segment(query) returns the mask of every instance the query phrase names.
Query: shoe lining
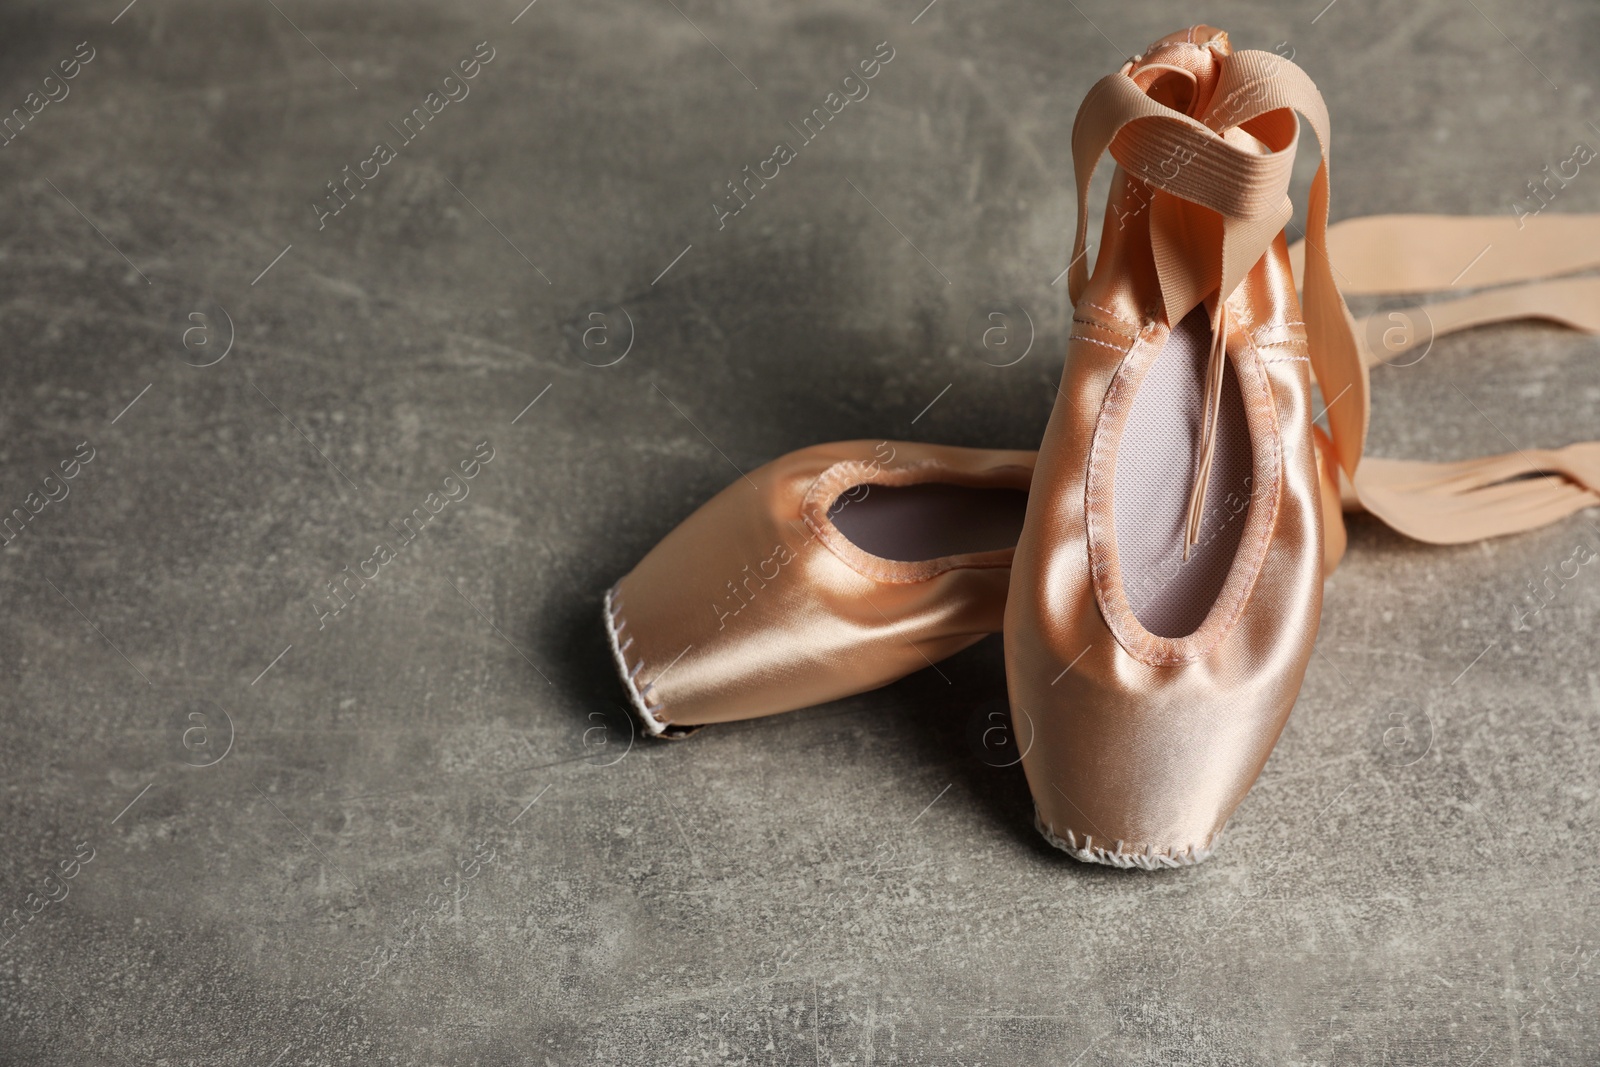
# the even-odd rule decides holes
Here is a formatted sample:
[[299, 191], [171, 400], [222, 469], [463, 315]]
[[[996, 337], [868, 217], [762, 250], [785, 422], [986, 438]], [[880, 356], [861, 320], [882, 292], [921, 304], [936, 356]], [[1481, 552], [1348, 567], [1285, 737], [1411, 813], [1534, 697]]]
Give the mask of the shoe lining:
[[1198, 460], [1210, 332], [1209, 319], [1203, 307], [1194, 309], [1174, 330], [1137, 389], [1117, 451], [1113, 507], [1116, 542], [1125, 593], [1137, 621], [1151, 634], [1172, 639], [1188, 636], [1200, 627], [1227, 579], [1244, 528], [1250, 499], [1252, 460], [1249, 434], [1239, 383], [1230, 359], [1225, 366], [1215, 450], [1198, 542], [1184, 561], [1184, 542], [1189, 496]]
[[1020, 534], [1029, 494], [1019, 489], [964, 486], [944, 483], [920, 483], [906, 486], [858, 485], [837, 496], [827, 515], [843, 536], [869, 554], [897, 562], [917, 562], [1015, 547]]

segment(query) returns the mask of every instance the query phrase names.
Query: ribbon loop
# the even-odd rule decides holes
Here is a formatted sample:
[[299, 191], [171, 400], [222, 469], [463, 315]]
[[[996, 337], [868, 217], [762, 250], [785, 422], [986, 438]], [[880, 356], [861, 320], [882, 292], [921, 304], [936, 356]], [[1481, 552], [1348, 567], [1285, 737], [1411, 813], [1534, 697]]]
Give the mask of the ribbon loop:
[[[1183, 55], [1152, 54], [1095, 83], [1080, 109], [1072, 133], [1079, 212], [1068, 281], [1072, 300], [1081, 300], [1089, 279], [1086, 255], [1089, 181], [1107, 150], [1128, 178], [1149, 186], [1151, 250], [1167, 323], [1172, 324], [1206, 300], [1214, 300], [1199, 457], [1190, 502], [1186, 549], [1195, 543], [1213, 453], [1228, 325], [1227, 298], [1280, 233], [1293, 213], [1287, 190], [1302, 116], [1316, 134], [1322, 157], [1308, 196], [1306, 236], [1291, 252], [1292, 268], [1301, 281], [1309, 358], [1326, 405], [1328, 433], [1319, 433], [1346, 496], [1406, 535], [1433, 543], [1458, 543], [1534, 528], [1600, 502], [1600, 442], [1586, 442], [1551, 451], [1526, 451], [1444, 464], [1363, 458], [1370, 408], [1368, 365], [1392, 358], [1408, 346], [1365, 354], [1332, 268], [1330, 247], [1339, 258], [1350, 291], [1416, 293], [1453, 288], [1470, 271], [1468, 285], [1505, 287], [1426, 307], [1433, 336], [1472, 325], [1515, 318], [1538, 317], [1600, 333], [1600, 278], [1556, 277], [1600, 265], [1600, 215], [1481, 218], [1398, 216], [1351, 220], [1329, 230], [1330, 128], [1327, 106], [1305, 71], [1275, 53], [1247, 50], [1229, 53], [1220, 35], [1208, 45], [1214, 59], [1186, 68]], [[1187, 93], [1165, 89], [1162, 94], [1194, 104], [1199, 119], [1169, 107], [1146, 91], [1174, 73], [1188, 78]]]

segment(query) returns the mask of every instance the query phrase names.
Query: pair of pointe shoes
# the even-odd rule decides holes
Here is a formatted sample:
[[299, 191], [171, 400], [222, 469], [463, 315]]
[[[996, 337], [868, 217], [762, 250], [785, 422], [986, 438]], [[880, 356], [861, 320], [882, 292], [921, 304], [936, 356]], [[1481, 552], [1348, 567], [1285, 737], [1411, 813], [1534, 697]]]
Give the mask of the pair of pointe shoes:
[[[1223, 32], [1200, 26], [1162, 40], [1090, 90], [1073, 129], [1079, 213], [1069, 286], [1076, 309], [1058, 399], [1038, 453], [868, 440], [819, 445], [781, 457], [743, 477], [692, 514], [606, 595], [605, 622], [630, 701], [649, 734], [668, 737], [707, 724], [780, 713], [880, 687], [1002, 630], [1013, 722], [1042, 834], [1078, 859], [1124, 867], [1165, 868], [1203, 861], [1269, 756], [1297, 696], [1318, 628], [1323, 582], [1345, 550], [1342, 510], [1366, 510], [1404, 534], [1432, 543], [1458, 543], [1534, 528], [1600, 502], [1600, 443], [1441, 464], [1364, 459], [1369, 367], [1419, 342], [1403, 326], [1432, 319], [1433, 333], [1509, 318], [1537, 317], [1599, 331], [1600, 278], [1506, 284], [1574, 272], [1600, 262], [1600, 217], [1369, 218], [1328, 228], [1328, 113], [1306, 74], [1280, 55], [1231, 49]], [[1472, 284], [1502, 287], [1360, 325], [1349, 316], [1335, 278], [1351, 293], [1441, 291], [1484, 244], [1494, 244]], [[1287, 247], [1288, 179], [1299, 130], [1296, 111], [1312, 125], [1324, 154], [1310, 193], [1306, 242]], [[1088, 179], [1107, 150], [1118, 163], [1092, 277], [1084, 265]], [[1321, 386], [1329, 429], [1313, 425], [1312, 381]]]

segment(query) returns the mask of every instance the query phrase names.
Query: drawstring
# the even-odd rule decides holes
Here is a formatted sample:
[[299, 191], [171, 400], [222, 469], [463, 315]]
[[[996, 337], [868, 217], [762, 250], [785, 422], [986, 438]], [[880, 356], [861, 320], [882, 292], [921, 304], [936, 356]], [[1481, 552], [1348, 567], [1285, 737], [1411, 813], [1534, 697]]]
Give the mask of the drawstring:
[[1225, 367], [1228, 318], [1225, 301], [1219, 294], [1212, 323], [1211, 346], [1206, 369], [1204, 402], [1198, 461], [1189, 501], [1183, 558], [1186, 563], [1192, 547], [1198, 543], [1215, 450]]

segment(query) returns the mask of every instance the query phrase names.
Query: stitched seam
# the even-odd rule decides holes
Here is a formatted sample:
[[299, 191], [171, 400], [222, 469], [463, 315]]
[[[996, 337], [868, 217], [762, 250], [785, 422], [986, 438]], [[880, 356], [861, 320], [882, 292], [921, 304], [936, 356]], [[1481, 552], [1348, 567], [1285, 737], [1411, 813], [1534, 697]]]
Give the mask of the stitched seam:
[[1305, 328], [1306, 324], [1300, 320], [1286, 320], [1279, 322], [1270, 321], [1257, 323], [1253, 323], [1250, 331], [1253, 338], [1259, 334], [1274, 330], [1285, 330], [1297, 327]]
[[1125, 355], [1129, 350], [1130, 346], [1126, 348], [1079, 334], [1072, 334], [1070, 340], [1081, 341], [1097, 345], [1107, 348]]
[[1083, 300], [1083, 305], [1094, 308], [1104, 313], [1115, 321], [1136, 331], [1143, 331], [1143, 325], [1125, 318], [1117, 312], [1087, 300]]
[[[1273, 344], [1304, 343], [1308, 340], [1305, 329], [1295, 324], [1268, 324], [1249, 333], [1249, 340], [1260, 347]], [[1278, 340], [1266, 340], [1264, 339], [1275, 334], [1280, 336]]]
[[[666, 710], [665, 702], [650, 704], [646, 696], [654, 687], [653, 681], [642, 689], [637, 684], [637, 676], [645, 665], [643, 657], [630, 671], [620, 637], [627, 624], [621, 613], [620, 599], [616, 596], [617, 586], [605, 594], [603, 612], [610, 649], [634, 709], [652, 736], [661, 736], [671, 724], [660, 717]], [[628, 646], [634, 642], [630, 636]]]
[[1125, 840], [1117, 840], [1111, 848], [1094, 845], [1091, 833], [1080, 835], [1068, 827], [1059, 832], [1045, 822], [1042, 814], [1035, 808], [1035, 826], [1050, 844], [1081, 861], [1104, 864], [1121, 868], [1167, 869], [1193, 865], [1208, 859], [1214, 852], [1221, 830], [1210, 835], [1203, 844], [1158, 847], [1147, 843], [1141, 848], [1137, 842], [1130, 850]]
[[1075, 316], [1071, 319], [1075, 323], [1106, 330], [1132, 339], [1137, 339], [1137, 331], [1118, 320], [1114, 325], [1096, 320]]

